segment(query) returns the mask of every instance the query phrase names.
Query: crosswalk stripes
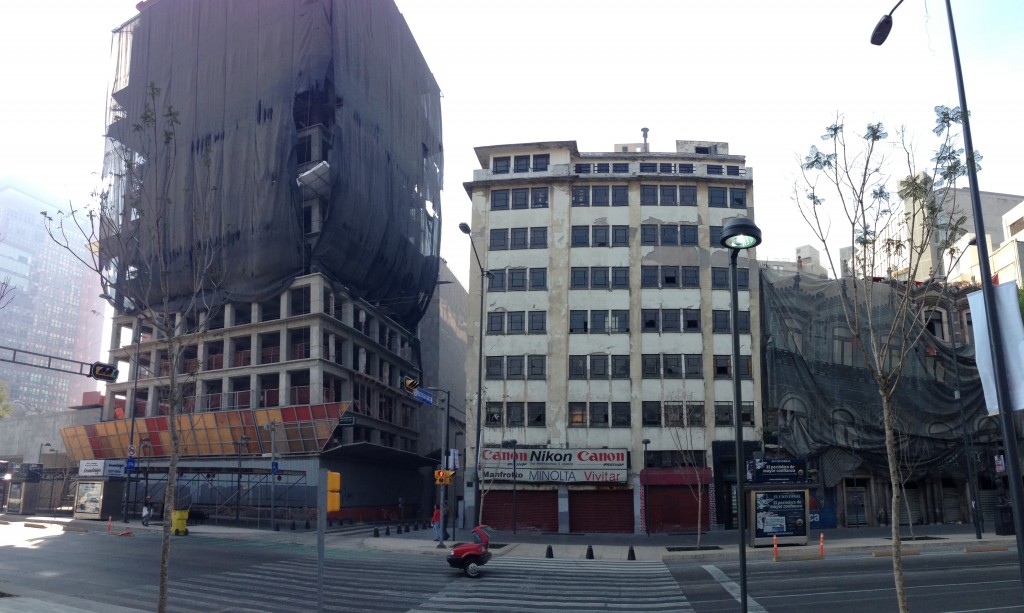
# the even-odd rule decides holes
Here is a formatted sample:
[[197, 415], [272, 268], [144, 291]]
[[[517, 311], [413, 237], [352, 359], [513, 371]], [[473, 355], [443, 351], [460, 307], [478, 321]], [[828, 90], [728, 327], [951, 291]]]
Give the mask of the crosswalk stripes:
[[693, 612], [679, 586], [663, 562], [535, 559], [494, 558], [481, 569], [481, 578], [477, 580], [465, 579], [452, 582], [412, 611], [417, 613], [440, 612], [494, 612], [579, 611], [657, 611]]

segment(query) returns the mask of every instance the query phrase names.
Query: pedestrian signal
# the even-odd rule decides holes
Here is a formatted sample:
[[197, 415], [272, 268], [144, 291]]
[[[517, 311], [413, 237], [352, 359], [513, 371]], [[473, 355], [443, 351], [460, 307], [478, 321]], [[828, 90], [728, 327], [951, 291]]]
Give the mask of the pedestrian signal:
[[438, 469], [434, 471], [435, 483], [437, 485], [441, 485], [445, 484], [446, 476], [446, 471]]
[[116, 382], [118, 377], [119, 372], [116, 366], [100, 362], [94, 362], [91, 368], [90, 377], [100, 381], [111, 383]]

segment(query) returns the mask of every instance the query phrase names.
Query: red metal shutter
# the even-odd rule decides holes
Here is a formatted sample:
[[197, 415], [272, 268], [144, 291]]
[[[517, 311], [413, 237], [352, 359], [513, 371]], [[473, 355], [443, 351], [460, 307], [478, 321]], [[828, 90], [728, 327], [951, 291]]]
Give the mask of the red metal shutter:
[[632, 533], [634, 529], [633, 490], [569, 490], [570, 532], [619, 532]]
[[[557, 490], [518, 490], [515, 495], [516, 530], [551, 532], [558, 532], [558, 513]], [[487, 493], [483, 499], [483, 523], [499, 530], [513, 530], [513, 492], [509, 490], [495, 490]]]
[[[651, 506], [649, 512], [649, 516], [652, 532], [693, 532], [697, 531], [698, 509], [698, 485], [691, 486], [681, 485], [654, 485], [648, 486]], [[709, 523], [709, 500], [708, 487], [704, 484], [703, 489], [702, 503], [703, 509], [701, 517], [702, 530], [707, 530]]]

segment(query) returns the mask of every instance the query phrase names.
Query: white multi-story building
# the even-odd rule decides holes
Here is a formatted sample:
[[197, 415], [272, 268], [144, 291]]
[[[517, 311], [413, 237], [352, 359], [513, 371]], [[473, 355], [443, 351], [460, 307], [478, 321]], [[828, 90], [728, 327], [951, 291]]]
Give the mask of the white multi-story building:
[[[574, 140], [477, 147], [481, 167], [466, 186], [473, 203], [472, 237], [488, 279], [485, 290], [482, 326], [477, 309], [470, 309], [467, 365], [468, 479], [475, 475], [478, 368], [483, 372], [479, 487], [484, 524], [565, 532], [670, 530], [696, 528], [699, 500], [702, 524], [734, 525], [735, 456], [732, 376], [740, 376], [744, 436], [756, 450], [761, 429], [758, 294], [753, 252], [739, 254], [739, 322], [730, 322], [729, 250], [719, 246], [723, 223], [736, 216], [753, 216], [752, 169], [723, 142], [677, 141], [674, 152], [654, 153], [644, 145], [616, 145], [612, 153], [580, 153]], [[733, 323], [739, 326], [742, 356], [736, 373], [730, 355]], [[478, 305], [481, 269], [473, 265], [470, 305]], [[483, 356], [477, 355], [478, 330], [483, 330]], [[472, 508], [472, 487], [465, 490]]]

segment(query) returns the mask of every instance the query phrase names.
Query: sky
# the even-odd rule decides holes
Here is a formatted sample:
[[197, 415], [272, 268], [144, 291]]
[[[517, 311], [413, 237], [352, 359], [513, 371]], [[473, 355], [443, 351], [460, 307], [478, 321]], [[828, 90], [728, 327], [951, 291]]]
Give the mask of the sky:
[[[914, 136], [921, 164], [927, 164], [933, 145], [934, 105], [959, 105], [944, 1], [906, 0], [895, 12], [892, 34], [881, 48], [869, 44], [871, 31], [895, 0], [680, 0], [584, 1], [396, 0], [442, 92], [445, 187], [441, 199], [443, 225], [441, 255], [466, 286], [472, 258], [468, 238], [457, 229], [460, 222], [470, 222], [470, 203], [463, 186], [478, 166], [474, 146], [574, 139], [582, 152], [610, 152], [615, 143], [642, 142], [641, 128], [648, 127], [651, 152], [671, 152], [676, 140], [723, 141], [753, 169], [755, 218], [764, 235], [758, 258], [793, 260], [797, 246], [815, 243], [791, 198], [801, 159], [840, 113], [851, 135], [872, 122], [883, 122], [892, 134], [902, 125]], [[111, 30], [135, 15], [136, 0], [3, 0], [0, 13], [0, 175], [38, 184], [65, 202], [83, 202], [97, 183], [103, 147], [104, 112], [110, 80]], [[953, 0], [953, 4], [974, 144], [983, 157], [980, 190], [1024, 195], [1024, 175], [1017, 166], [1024, 127], [1017, 109], [1024, 93], [1024, 3], [1017, 0]]]

